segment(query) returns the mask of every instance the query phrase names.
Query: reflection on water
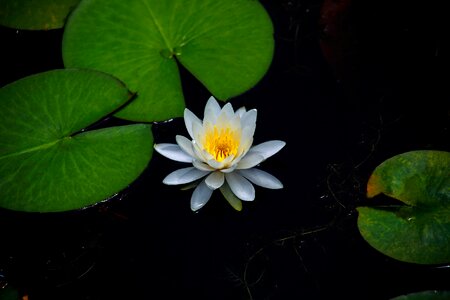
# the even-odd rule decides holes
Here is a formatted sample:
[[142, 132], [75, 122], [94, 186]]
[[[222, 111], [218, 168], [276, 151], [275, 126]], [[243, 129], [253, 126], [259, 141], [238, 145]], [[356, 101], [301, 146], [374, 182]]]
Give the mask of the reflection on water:
[[[324, 7], [313, 1], [262, 1], [273, 19], [275, 28], [276, 50], [272, 68], [255, 88], [231, 101], [234, 107], [258, 108], [258, 117], [255, 144], [272, 139], [285, 140], [288, 146], [262, 165], [265, 171], [278, 176], [285, 189], [274, 191], [256, 188], [256, 201], [244, 203], [243, 212], [235, 212], [217, 192], [206, 206], [196, 214], [189, 209], [191, 192], [165, 186], [161, 182], [165, 175], [180, 167], [158, 155], [154, 156], [148, 168], [137, 181], [115, 198], [82, 211], [57, 214], [28, 214], [0, 211], [1, 244], [0, 251], [0, 275], [32, 299], [173, 299], [177, 298], [216, 299], [387, 299], [409, 292], [436, 289], [449, 289], [449, 266], [421, 266], [402, 263], [383, 256], [363, 241], [356, 227], [356, 206], [369, 203], [365, 196], [365, 185], [371, 170], [386, 158], [409, 150], [424, 149], [448, 150], [448, 105], [442, 99], [443, 81], [437, 74], [441, 73], [442, 50], [436, 50], [443, 37], [436, 6], [416, 7], [410, 3], [393, 4], [386, 1], [363, 3], [324, 1]], [[1, 57], [1, 85], [44, 70], [63, 67], [60, 53], [61, 31], [30, 32], [1, 29], [2, 47], [8, 52]], [[181, 69], [187, 106], [200, 117], [209, 93], [188, 73]], [[182, 119], [153, 124], [155, 142], [174, 142], [175, 134], [188, 135]], [[125, 121], [110, 118], [97, 126], [120, 124]]]

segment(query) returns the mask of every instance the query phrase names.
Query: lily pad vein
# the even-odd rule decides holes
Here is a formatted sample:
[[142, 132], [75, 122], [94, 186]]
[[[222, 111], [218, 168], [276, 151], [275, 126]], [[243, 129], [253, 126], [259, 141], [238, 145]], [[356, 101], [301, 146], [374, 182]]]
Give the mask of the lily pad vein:
[[11, 153], [1, 156], [0, 155], [0, 160], [5, 159], [11, 157], [17, 156], [28, 153], [45, 149], [50, 148], [62, 140], [60, 139], [54, 141], [29, 148], [16, 152]]
[[165, 43], [167, 48], [172, 52], [173, 52], [172, 46], [170, 44], [169, 40], [164, 33], [161, 26], [155, 16], [150, 6], [146, 0], [143, 1], [151, 17], [151, 19], [157, 28], [163, 39]]

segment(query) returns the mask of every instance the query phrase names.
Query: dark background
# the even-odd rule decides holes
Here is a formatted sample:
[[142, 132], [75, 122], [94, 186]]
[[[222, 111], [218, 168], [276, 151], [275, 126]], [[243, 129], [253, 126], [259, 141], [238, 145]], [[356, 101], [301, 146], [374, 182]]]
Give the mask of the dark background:
[[[356, 225], [357, 213], [354, 207], [392, 201], [382, 196], [370, 200], [365, 198], [365, 184], [373, 169], [385, 159], [407, 151], [423, 149], [449, 150], [449, 107], [445, 61], [448, 57], [448, 33], [444, 31], [445, 13], [441, 2], [323, 0], [319, 1], [267, 1], [261, 1], [272, 18], [275, 30], [275, 55], [270, 70], [252, 90], [231, 100], [234, 107], [258, 108], [258, 117], [255, 144], [276, 138], [288, 142], [283, 150], [262, 164], [261, 168], [278, 177], [285, 186], [282, 190], [257, 189], [255, 202], [244, 202], [243, 212], [236, 212], [216, 193], [207, 205], [197, 213], [190, 212], [189, 202], [192, 191], [184, 191], [160, 183], [165, 176], [182, 165], [155, 154], [146, 171], [127, 189], [111, 200], [80, 211], [54, 214], [29, 214], [0, 210], [0, 281], [6, 282], [34, 300], [49, 299], [387, 299], [403, 294], [434, 289], [450, 290], [450, 266], [423, 266], [396, 261], [374, 250], [361, 238]], [[61, 55], [62, 30], [35, 32], [1, 28], [0, 86], [32, 74], [63, 67]], [[209, 92], [183, 69], [182, 78], [187, 107], [200, 117]], [[173, 142], [176, 134], [187, 134], [181, 118], [153, 125], [155, 142]], [[98, 126], [112, 126], [124, 122], [110, 117]]]

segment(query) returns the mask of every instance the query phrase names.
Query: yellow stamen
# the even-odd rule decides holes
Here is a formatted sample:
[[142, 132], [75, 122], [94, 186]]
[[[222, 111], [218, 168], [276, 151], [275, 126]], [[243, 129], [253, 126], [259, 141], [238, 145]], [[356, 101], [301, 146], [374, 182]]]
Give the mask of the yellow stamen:
[[230, 130], [230, 128], [217, 128], [215, 125], [214, 128], [206, 133], [204, 146], [205, 150], [213, 156], [219, 162], [223, 161], [226, 158], [231, 155], [236, 155], [239, 146], [240, 140], [240, 135], [234, 131]]

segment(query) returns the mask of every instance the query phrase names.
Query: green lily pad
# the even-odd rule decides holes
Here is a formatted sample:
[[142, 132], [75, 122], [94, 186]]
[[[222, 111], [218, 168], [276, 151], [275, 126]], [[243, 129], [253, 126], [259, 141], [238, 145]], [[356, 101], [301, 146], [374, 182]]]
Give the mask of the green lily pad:
[[69, 13], [76, 7], [80, 0], [2, 0], [0, 3], [0, 25], [13, 28], [31, 30], [44, 30], [62, 28]]
[[367, 196], [371, 198], [381, 193], [399, 200], [405, 204], [379, 207], [358, 207], [358, 228], [364, 239], [373, 247], [384, 254], [401, 261], [422, 264], [437, 264], [450, 262], [450, 153], [442, 151], [411, 151], [393, 157], [385, 161], [375, 169], [368, 182], [367, 189]]
[[446, 300], [450, 299], [450, 291], [438, 291], [432, 290], [430, 291], [426, 291], [408, 294], [409, 295], [404, 295], [393, 298], [390, 300]]
[[81, 2], [71, 15], [66, 26], [63, 39], [63, 58], [66, 67], [79, 67], [96, 69], [113, 75], [125, 82], [130, 89], [138, 93], [137, 99], [116, 115], [121, 118], [138, 121], [159, 121], [181, 116], [184, 108], [184, 101], [180, 76], [177, 61], [195, 76], [217, 99], [226, 100], [250, 89], [261, 79], [268, 69], [272, 60], [274, 46], [272, 22], [264, 7], [256, 0], [231, 0], [227, 1], [207, 0], [142, 0], [138, 1], [106, 0], [92, 0]]
[[112, 113], [127, 102], [132, 95], [122, 83], [111, 76], [96, 71], [82, 70], [55, 70], [23, 78], [0, 89], [0, 206], [12, 210], [32, 212], [50, 212], [72, 210], [91, 205], [111, 197], [134, 181], [146, 167], [152, 154], [152, 138], [150, 125], [137, 124], [87, 131], [82, 130]]

